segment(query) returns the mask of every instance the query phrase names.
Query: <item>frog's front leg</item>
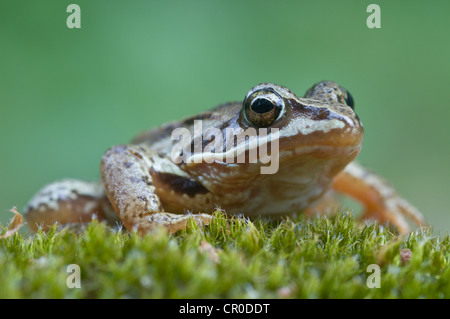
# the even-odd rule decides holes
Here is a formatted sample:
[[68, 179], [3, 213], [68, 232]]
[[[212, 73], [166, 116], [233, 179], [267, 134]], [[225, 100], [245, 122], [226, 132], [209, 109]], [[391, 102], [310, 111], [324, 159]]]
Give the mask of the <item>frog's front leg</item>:
[[333, 184], [333, 188], [339, 192], [347, 195], [362, 203], [365, 207], [365, 214], [361, 217], [364, 219], [375, 219], [382, 223], [389, 223], [397, 227], [400, 233], [404, 234], [410, 231], [410, 228], [405, 217], [410, 218], [415, 224], [420, 225], [426, 224], [421, 213], [404, 199], [400, 197], [392, 187], [384, 180], [379, 176], [353, 161], [340, 173], [336, 177]]
[[209, 224], [211, 216], [206, 214], [175, 214], [164, 211], [163, 205], [157, 193], [157, 190], [154, 184], [154, 175], [163, 170], [179, 169], [175, 164], [168, 159], [160, 156], [143, 146], [125, 145], [118, 145], [108, 150], [103, 157], [101, 165], [101, 174], [106, 193], [115, 211], [125, 226], [129, 230], [135, 230], [142, 234], [154, 230], [159, 227], [164, 227], [171, 233], [184, 229], [191, 217], [197, 222], [205, 224]]

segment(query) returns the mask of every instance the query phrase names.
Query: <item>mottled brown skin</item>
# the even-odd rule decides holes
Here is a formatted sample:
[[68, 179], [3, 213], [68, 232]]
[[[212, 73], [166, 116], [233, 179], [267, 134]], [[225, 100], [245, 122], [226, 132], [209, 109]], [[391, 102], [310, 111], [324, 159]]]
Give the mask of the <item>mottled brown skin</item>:
[[[199, 223], [208, 224], [211, 218], [209, 214], [218, 206], [230, 214], [242, 214], [248, 216], [278, 216], [303, 211], [310, 213], [323, 212], [325, 200], [333, 189], [361, 201], [366, 208], [365, 217], [394, 225], [403, 233], [410, 230], [404, 216], [410, 217], [417, 225], [424, 222], [419, 212], [397, 195], [381, 178], [352, 162], [359, 153], [363, 137], [363, 126], [353, 110], [353, 100], [346, 90], [330, 81], [318, 83], [308, 90], [304, 98], [299, 98], [286, 88], [270, 83], [264, 83], [250, 89], [243, 102], [228, 103], [196, 116], [142, 133], [129, 144], [111, 147], [103, 156], [100, 169], [105, 193], [113, 209], [127, 229], [145, 233], [164, 226], [170, 233], [185, 228], [190, 218]], [[279, 129], [279, 168], [275, 174], [261, 174], [262, 162], [230, 164], [220, 160], [210, 163], [174, 163], [170, 157], [175, 143], [170, 137], [175, 128], [186, 127], [192, 135], [192, 147], [200, 137], [193, 128], [197, 120], [202, 120], [203, 132], [209, 128], [219, 128], [224, 135], [227, 128], [267, 128], [271, 137], [273, 129]], [[56, 218], [46, 219], [45, 215], [54, 216], [59, 210], [35, 198], [26, 215], [30, 224], [48, 224]], [[225, 147], [212, 155], [200, 149], [200, 153], [193, 152], [192, 158], [199, 155], [209, 158], [225, 155]], [[245, 145], [245, 138], [236, 140], [233, 144], [236, 149]], [[62, 208], [66, 200], [55, 195]], [[251, 151], [247, 148], [244, 153], [248, 160]], [[73, 209], [74, 220], [78, 220], [77, 210]], [[209, 142], [203, 141], [203, 147]]]
[[[94, 216], [99, 220], [111, 223], [118, 220], [110, 212], [112, 209], [107, 198], [103, 196], [99, 198], [86, 196], [79, 196], [74, 200], [62, 200], [59, 205], [58, 210], [45, 209], [41, 211], [37, 210], [32, 213], [27, 213], [27, 222], [31, 230], [35, 232], [40, 228], [44, 231], [47, 231], [54, 223], [58, 223], [61, 225], [76, 224], [80, 223], [82, 224], [90, 222]], [[90, 209], [86, 211], [82, 208], [90, 204]]]
[[52, 183], [42, 188], [29, 203], [25, 210], [25, 214], [28, 225], [32, 231], [36, 231], [40, 228], [46, 232], [55, 222], [61, 225], [71, 225], [84, 224], [90, 222], [93, 218], [113, 224], [119, 221], [111, 206], [110, 202], [105, 195], [102, 186], [95, 183], [70, 179], [66, 179]]

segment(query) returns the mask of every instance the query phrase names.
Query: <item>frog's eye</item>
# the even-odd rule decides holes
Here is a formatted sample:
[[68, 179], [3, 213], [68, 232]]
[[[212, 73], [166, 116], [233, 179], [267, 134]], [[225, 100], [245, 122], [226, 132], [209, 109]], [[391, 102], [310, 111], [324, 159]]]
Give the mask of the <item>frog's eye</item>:
[[355, 106], [354, 105], [354, 100], [352, 96], [349, 91], [346, 90], [346, 97], [344, 98], [345, 104], [354, 110]]
[[244, 113], [245, 117], [249, 122], [258, 127], [267, 127], [273, 123], [281, 116], [284, 109], [284, 103], [282, 98], [276, 93], [270, 90], [264, 89], [254, 92], [244, 100]]

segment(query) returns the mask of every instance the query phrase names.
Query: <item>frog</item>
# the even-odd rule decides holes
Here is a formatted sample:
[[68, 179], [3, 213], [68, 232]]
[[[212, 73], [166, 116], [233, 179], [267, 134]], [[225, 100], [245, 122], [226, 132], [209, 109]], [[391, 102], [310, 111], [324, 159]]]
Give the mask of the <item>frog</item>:
[[[225, 103], [207, 111], [142, 132], [129, 143], [110, 147], [104, 154], [100, 163], [101, 183], [72, 179], [63, 179], [45, 186], [30, 201], [23, 212], [31, 230], [48, 229], [54, 222], [63, 225], [86, 223], [95, 218], [110, 223], [121, 223], [126, 229], [143, 235], [163, 228], [172, 234], [189, 226], [191, 221], [207, 226], [212, 221], [214, 211], [219, 209], [228, 215], [252, 218], [276, 218], [302, 213], [309, 217], [326, 214], [335, 203], [336, 196], [344, 195], [360, 203], [363, 208], [361, 220], [373, 220], [383, 225], [389, 225], [401, 234], [409, 233], [413, 226], [426, 224], [421, 212], [400, 195], [384, 178], [355, 161], [361, 150], [364, 134], [362, 122], [356, 113], [353, 96], [343, 87], [332, 81], [320, 81], [307, 90], [303, 97], [298, 97], [286, 87], [272, 83], [262, 83], [251, 88], [242, 101]], [[217, 136], [204, 140], [205, 132], [209, 128], [225, 134], [227, 129], [243, 130], [254, 129], [253, 141], [265, 140], [265, 144], [250, 143], [250, 138], [227, 139], [227, 147], [206, 148]], [[257, 159], [249, 162], [249, 153], [259, 146], [275, 141], [270, 152], [277, 161], [276, 170], [263, 175], [262, 168], [267, 167], [267, 160]], [[177, 147], [173, 132], [182, 127], [189, 133], [185, 147]], [[236, 161], [238, 149], [247, 161]], [[202, 131], [194, 128], [201, 121]]]

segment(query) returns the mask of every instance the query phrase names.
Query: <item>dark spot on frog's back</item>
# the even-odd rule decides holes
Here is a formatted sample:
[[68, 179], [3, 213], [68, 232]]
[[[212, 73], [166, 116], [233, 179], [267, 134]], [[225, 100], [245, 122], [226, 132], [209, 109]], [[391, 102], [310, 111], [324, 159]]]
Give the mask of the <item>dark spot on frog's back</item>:
[[125, 168], [129, 168], [133, 166], [133, 163], [128, 162], [124, 162], [124, 164], [123, 164]]
[[140, 201], [147, 202], [148, 201], [147, 198], [146, 198], [143, 196], [137, 196], [136, 198], [140, 200]]
[[156, 177], [162, 183], [168, 185], [171, 189], [177, 193], [187, 194], [189, 197], [193, 197], [198, 194], [203, 194], [209, 191], [199, 182], [192, 179], [177, 175], [169, 173], [156, 173]]

